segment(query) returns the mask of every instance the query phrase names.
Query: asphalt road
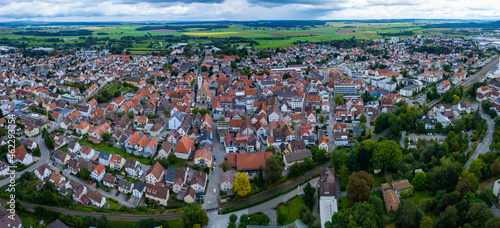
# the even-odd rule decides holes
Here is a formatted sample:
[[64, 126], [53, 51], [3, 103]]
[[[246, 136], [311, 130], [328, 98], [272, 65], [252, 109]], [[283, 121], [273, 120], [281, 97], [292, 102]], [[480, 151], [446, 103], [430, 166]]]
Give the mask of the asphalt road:
[[494, 122], [490, 116], [486, 114], [482, 108], [481, 109], [480, 114], [483, 119], [486, 119], [488, 127], [487, 133], [486, 134], [482, 142], [480, 142], [476, 150], [472, 156], [469, 159], [465, 165], [465, 168], [468, 169], [470, 164], [472, 161], [472, 159], [476, 159], [479, 154], [483, 154], [489, 151], [489, 147], [492, 142], [493, 136], [494, 126]]
[[[221, 150], [221, 145], [218, 134], [216, 125], [213, 128], [213, 140], [214, 144], [213, 151], [217, 157], [216, 162], [215, 171], [211, 171], [208, 177], [209, 182], [207, 188], [204, 198], [204, 202], [202, 206], [204, 209], [208, 209], [217, 208], [219, 205], [220, 200], [219, 199], [220, 179], [223, 172], [219, 165], [223, 162], [226, 155], [225, 151]], [[214, 189], [216, 189], [216, 194], [213, 193]], [[214, 126], [217, 123], [213, 123]]]
[[[41, 136], [40, 135], [34, 138], [30, 138], [37, 143], [40, 148], [41, 155], [40, 159], [29, 167], [20, 172], [16, 172], [16, 179], [20, 177], [23, 173], [28, 172], [32, 172], [42, 165], [49, 162], [49, 156], [50, 158], [49, 152]], [[0, 180], [0, 186], [2, 186], [6, 185], [10, 182], [10, 178], [9, 177], [2, 180]]]

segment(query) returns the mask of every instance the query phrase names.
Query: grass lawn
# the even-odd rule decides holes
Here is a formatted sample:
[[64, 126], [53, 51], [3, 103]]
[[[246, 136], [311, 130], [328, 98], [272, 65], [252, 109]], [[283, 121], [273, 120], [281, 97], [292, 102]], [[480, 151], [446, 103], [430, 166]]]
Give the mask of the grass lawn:
[[473, 118], [473, 114], [463, 114], [462, 118], [468, 118], [466, 117], [470, 118]]
[[118, 89], [122, 86], [120, 85], [116, 84], [108, 88], [107, 93], [108, 91], [108, 94], [114, 95], [115, 92], [119, 90]]
[[346, 197], [341, 197], [341, 201], [339, 205], [339, 211], [342, 210], [343, 210], [353, 205], [353, 203]]
[[129, 176], [125, 177], [126, 180], [131, 182], [135, 184], [136, 183], [140, 181], [140, 180], [133, 178]]
[[68, 148], [66, 144], [65, 146], [61, 147], [59, 150], [63, 152], [68, 152]]
[[425, 199], [433, 199], [434, 197], [430, 191], [414, 191], [412, 195], [407, 197], [401, 198], [401, 202], [402, 201], [414, 200], [417, 205], [421, 201]]
[[171, 228], [179, 228], [184, 226], [184, 224], [182, 218], [177, 219], [169, 220], [166, 222], [168, 223], [168, 227]]
[[104, 186], [104, 185], [100, 187], [103, 191], [108, 192], [111, 190], [108, 186]]
[[184, 164], [188, 161], [186, 159], [176, 158], [175, 163], [169, 166], [176, 169], [180, 169], [184, 168]]
[[113, 154], [117, 154], [123, 157], [124, 158], [130, 158], [138, 161], [143, 164], [151, 165], [153, 161], [153, 159], [140, 156], [135, 156], [124, 151], [123, 149], [114, 147], [106, 143], [94, 144], [85, 140], [80, 140], [79, 144], [84, 145], [90, 147], [96, 150], [100, 150]]
[[384, 177], [379, 174], [372, 174], [374, 178], [375, 182], [375, 186], [374, 184], [375, 187], [380, 187], [382, 182], [383, 182], [384, 178]]
[[[112, 209], [118, 209], [123, 205], [121, 205], [118, 203], [112, 202], [111, 200], [107, 200], [106, 203], [106, 207]], [[109, 206], [109, 207], [107, 206], [108, 204]]]
[[39, 224], [40, 220], [40, 219], [32, 217], [26, 214], [18, 214], [18, 215], [22, 222], [23, 227], [28, 227], [39, 228], [46, 227], [44, 226]]
[[278, 214], [283, 214], [287, 215], [288, 221], [284, 224], [289, 224], [294, 222], [295, 220], [300, 219], [299, 212], [300, 207], [305, 204], [304, 203], [302, 197], [298, 196], [289, 201], [287, 201], [287, 204], [281, 204], [278, 209]]

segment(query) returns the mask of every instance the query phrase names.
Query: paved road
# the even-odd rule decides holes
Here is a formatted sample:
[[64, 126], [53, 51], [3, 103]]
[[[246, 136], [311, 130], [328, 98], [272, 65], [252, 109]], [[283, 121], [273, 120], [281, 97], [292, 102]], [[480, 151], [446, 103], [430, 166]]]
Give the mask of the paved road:
[[[221, 150], [221, 144], [219, 138], [216, 125], [213, 129], [213, 138], [214, 144], [213, 153], [217, 156], [216, 163], [215, 171], [211, 171], [208, 177], [209, 182], [207, 188], [204, 200], [203, 207], [205, 209], [217, 208], [219, 205], [220, 199], [219, 201], [220, 178], [222, 173], [222, 169], [217, 166], [223, 162], [226, 155], [225, 151]], [[216, 189], [216, 194], [213, 193], [214, 189]]]
[[[41, 136], [38, 136], [30, 139], [37, 143], [40, 148], [41, 156], [38, 162], [37, 162], [33, 164], [29, 167], [20, 172], [17, 172], [15, 176], [16, 176], [16, 179], [20, 177], [23, 173], [28, 172], [32, 172], [36, 169], [43, 164], [48, 163], [50, 155], [49, 156], [49, 151], [45, 145], [44, 141]], [[10, 178], [6, 178], [2, 180], [0, 180], [0, 186], [2, 186], [6, 185], [10, 182]]]
[[486, 114], [482, 108], [481, 109], [480, 114], [483, 119], [486, 119], [488, 127], [487, 133], [486, 134], [482, 142], [480, 142], [475, 152], [474, 153], [469, 159], [465, 165], [465, 168], [468, 169], [470, 164], [472, 161], [472, 159], [476, 159], [479, 154], [484, 154], [489, 151], [489, 147], [492, 142], [493, 136], [494, 126], [494, 122], [490, 116]]

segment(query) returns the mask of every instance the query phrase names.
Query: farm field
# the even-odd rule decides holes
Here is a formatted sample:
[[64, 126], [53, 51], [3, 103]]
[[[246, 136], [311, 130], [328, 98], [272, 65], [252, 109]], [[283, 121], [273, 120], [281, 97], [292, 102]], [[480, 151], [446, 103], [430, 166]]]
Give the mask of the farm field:
[[[38, 26], [39, 31], [50, 31], [75, 30], [82, 29], [92, 31], [92, 37], [99, 38], [120, 39], [124, 37], [139, 36], [152, 36], [154, 37], [132, 42], [132, 46], [127, 49], [132, 54], [149, 54], [163, 46], [158, 43], [162, 40], [161, 36], [179, 37], [183, 36], [188, 43], [209, 43], [211, 38], [223, 38], [238, 37], [257, 41], [256, 49], [285, 47], [290, 46], [297, 41], [320, 42], [355, 37], [359, 39], [372, 39], [383, 38], [380, 34], [389, 33], [397, 34], [403, 31], [412, 31], [412, 35], [396, 35], [400, 37], [405, 37], [419, 35], [442, 35], [465, 36], [455, 32], [450, 28], [422, 28], [426, 24], [418, 23], [372, 23], [347, 21], [349, 22], [327, 22], [323, 25], [317, 25], [305, 30], [280, 30], [264, 29], [267, 27], [254, 27], [250, 29], [242, 24], [233, 23], [226, 27], [208, 29], [206, 24], [200, 24], [200, 28], [196, 28], [197, 24], [192, 24], [182, 29], [177, 29], [176, 25], [166, 24], [170, 26], [165, 28], [165, 24], [159, 25], [125, 24], [113, 24], [109, 25], [103, 24], [92, 26]], [[25, 43], [30, 47], [51, 47], [58, 45], [84, 43], [90, 35], [74, 36], [48, 36], [18, 35], [13, 32], [24, 31], [32, 26], [23, 27], [0, 27], [0, 39], [10, 39]], [[148, 26], [148, 30], [144, 30], [143, 26]], [[105, 43], [103, 40], [98, 42]]]

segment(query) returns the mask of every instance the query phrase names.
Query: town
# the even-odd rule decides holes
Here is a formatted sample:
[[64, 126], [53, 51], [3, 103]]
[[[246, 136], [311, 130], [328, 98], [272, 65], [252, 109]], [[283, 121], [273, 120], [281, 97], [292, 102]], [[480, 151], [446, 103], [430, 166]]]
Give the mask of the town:
[[[16, 207], [19, 215], [13, 223], [5, 207], [0, 208], [0, 227], [27, 227], [24, 220], [30, 213], [40, 220], [35, 225], [54, 222], [52, 227], [111, 227], [107, 220], [135, 221], [166, 227], [254, 227], [259, 226], [292, 227], [382, 227], [391, 223], [398, 227], [496, 227], [500, 224], [498, 203], [500, 196], [500, 123], [496, 117], [500, 115], [500, 44], [494, 40], [443, 35], [417, 36], [403, 38], [393, 37], [362, 41], [320, 43], [304, 42], [292, 46], [273, 49], [256, 49], [251, 46], [178, 43], [169, 47], [166, 55], [148, 55], [114, 54], [103, 46], [95, 46], [69, 53], [61, 48], [32, 48], [33, 57], [15, 47], [2, 46], [0, 60], [0, 88], [2, 139], [0, 150], [1, 202], [3, 207], [10, 198], [8, 174], [13, 168], [16, 172]], [[12, 156], [8, 155], [9, 125], [7, 114], [15, 116], [15, 149]], [[135, 227], [123, 224], [116, 227]]]

